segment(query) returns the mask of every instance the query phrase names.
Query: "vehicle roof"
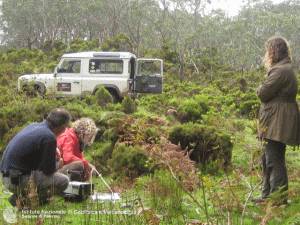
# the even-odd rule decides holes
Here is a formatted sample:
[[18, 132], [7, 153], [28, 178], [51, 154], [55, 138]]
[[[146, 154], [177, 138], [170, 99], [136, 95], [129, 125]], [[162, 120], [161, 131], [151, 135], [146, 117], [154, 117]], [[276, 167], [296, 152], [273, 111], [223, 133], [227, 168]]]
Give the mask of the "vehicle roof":
[[66, 58], [129, 58], [133, 57], [135, 58], [137, 57], [133, 54], [129, 52], [109, 52], [91, 51], [87, 51], [89, 52], [85, 52], [69, 53], [65, 54], [61, 57]]

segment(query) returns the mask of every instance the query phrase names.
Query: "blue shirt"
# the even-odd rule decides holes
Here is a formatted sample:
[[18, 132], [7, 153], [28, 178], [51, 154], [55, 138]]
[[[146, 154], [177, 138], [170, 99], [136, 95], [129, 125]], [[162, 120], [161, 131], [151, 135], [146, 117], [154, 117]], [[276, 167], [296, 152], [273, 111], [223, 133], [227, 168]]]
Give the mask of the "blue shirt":
[[50, 126], [48, 122], [44, 120], [44, 122], [32, 124], [27, 126], [12, 139], [8, 145], [6, 149], [2, 158], [1, 163], [0, 170], [6, 173], [11, 170], [19, 170], [23, 172], [23, 174], [27, 174], [32, 171], [37, 170], [42, 171], [46, 175], [53, 174], [56, 170], [56, 158], [55, 160], [57, 142], [56, 137], [52, 131]]

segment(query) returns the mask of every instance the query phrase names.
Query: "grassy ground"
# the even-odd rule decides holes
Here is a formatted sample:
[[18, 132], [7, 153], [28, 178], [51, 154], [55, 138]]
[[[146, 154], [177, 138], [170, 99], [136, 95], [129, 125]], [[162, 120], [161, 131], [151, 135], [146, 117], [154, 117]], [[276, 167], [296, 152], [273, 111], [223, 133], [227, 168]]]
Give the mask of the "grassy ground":
[[[273, 206], [269, 203], [258, 205], [250, 201], [246, 204], [249, 194], [253, 191], [252, 196], [259, 196], [262, 185], [253, 190], [261, 180], [262, 173], [259, 167], [259, 159], [262, 149], [252, 131], [255, 123], [244, 120], [246, 128], [235, 136], [235, 142], [232, 159], [233, 171], [226, 173], [222, 173], [217, 176], [211, 176], [207, 174], [201, 174], [200, 182], [190, 193], [181, 189], [168, 171], [163, 171], [147, 176], [140, 177], [135, 181], [135, 185], [129, 185], [124, 181], [110, 183], [110, 178], [106, 177], [107, 182], [120, 194], [122, 200], [114, 202], [108, 201], [101, 202], [88, 199], [80, 203], [66, 202], [63, 198], [55, 197], [55, 201], [47, 205], [33, 208], [16, 213], [17, 219], [15, 224], [42, 224], [46, 223], [59, 224], [189, 224], [202, 224], [199, 222], [218, 224], [300, 224], [300, 194], [299, 181], [300, 177], [299, 152], [289, 147], [287, 151], [286, 156], [289, 179], [289, 206]], [[9, 195], [4, 186], [0, 183], [0, 208], [5, 214], [1, 213], [0, 224], [8, 224], [3, 215], [7, 215], [7, 210], [10, 206], [8, 199]], [[108, 191], [103, 186], [103, 182], [98, 178], [94, 178], [95, 191]], [[160, 187], [153, 191], [153, 185]], [[14, 216], [12, 212], [8, 214]]]

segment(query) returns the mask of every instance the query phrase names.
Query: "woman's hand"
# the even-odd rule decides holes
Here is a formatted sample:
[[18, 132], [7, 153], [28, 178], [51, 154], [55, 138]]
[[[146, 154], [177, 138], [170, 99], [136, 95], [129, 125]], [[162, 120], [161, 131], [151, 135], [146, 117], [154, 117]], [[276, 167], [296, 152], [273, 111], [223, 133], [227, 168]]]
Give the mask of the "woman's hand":
[[56, 151], [56, 162], [58, 166], [57, 165], [58, 169], [59, 169], [63, 167], [64, 163], [62, 157], [61, 159], [61, 154], [59, 149], [57, 146]]
[[59, 162], [61, 158], [61, 154], [59, 149], [57, 146], [56, 151], [56, 162]]
[[91, 164], [89, 162], [88, 167], [88, 168], [91, 172], [94, 168], [95, 171], [95, 167]]
[[91, 179], [92, 175], [92, 170], [94, 169], [95, 171], [95, 167], [91, 164], [89, 163], [85, 171], [85, 176], [84, 177], [86, 181], [89, 181]]

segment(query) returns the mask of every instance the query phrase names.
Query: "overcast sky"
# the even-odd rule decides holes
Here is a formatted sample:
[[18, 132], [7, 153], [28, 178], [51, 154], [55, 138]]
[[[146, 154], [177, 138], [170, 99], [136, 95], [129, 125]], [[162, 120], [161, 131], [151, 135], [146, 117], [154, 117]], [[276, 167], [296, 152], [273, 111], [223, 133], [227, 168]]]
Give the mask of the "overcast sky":
[[[243, 1], [241, 0], [211, 0], [212, 2], [212, 4], [208, 5], [208, 10], [209, 8], [216, 9], [221, 9], [225, 11], [230, 17], [234, 16], [238, 14], [238, 12], [243, 4]], [[285, 1], [283, 0], [272, 0], [273, 3], [276, 4], [283, 2]]]
[[[234, 16], [238, 14], [238, 12], [243, 4], [244, 1], [242, 0], [211, 0], [212, 2], [213, 3], [207, 6], [208, 9], [221, 9], [225, 11], [225, 12], [229, 14], [229, 16]], [[273, 3], [276, 4], [286, 1], [284, 0], [272, 0]], [[0, 0], [0, 4], [2, 4], [2, 0]], [[1, 10], [0, 13], [1, 15]]]

